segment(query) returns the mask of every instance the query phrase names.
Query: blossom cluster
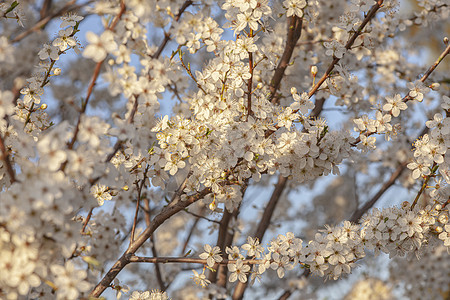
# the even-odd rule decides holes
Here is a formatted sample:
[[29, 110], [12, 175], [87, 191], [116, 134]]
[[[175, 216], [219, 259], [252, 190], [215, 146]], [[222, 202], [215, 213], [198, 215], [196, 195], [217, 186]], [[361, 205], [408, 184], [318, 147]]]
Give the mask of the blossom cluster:
[[[411, 209], [410, 204], [406, 202], [400, 207], [393, 207], [380, 210], [376, 208], [363, 217], [360, 224], [353, 224], [347, 221], [338, 226], [330, 226], [316, 234], [313, 240], [305, 243], [291, 232], [281, 235], [268, 243], [266, 250], [259, 243], [258, 239], [248, 238], [248, 242], [240, 247], [227, 247], [226, 251], [229, 260], [227, 269], [230, 271], [229, 282], [238, 280], [245, 283], [249, 275], [253, 280], [260, 277], [267, 269], [276, 270], [278, 277], [283, 279], [286, 271], [298, 266], [303, 269], [307, 269], [314, 275], [336, 280], [349, 273], [357, 266], [357, 262], [366, 256], [366, 251], [372, 251], [376, 254], [385, 253], [392, 257], [420, 257], [436, 245], [440, 245], [450, 250], [450, 235], [448, 221], [448, 209], [439, 205], [427, 207], [423, 209]], [[217, 246], [213, 248], [209, 245], [205, 245], [205, 252], [200, 254], [200, 258], [205, 259], [208, 266], [212, 268], [223, 259], [220, 255], [220, 250]], [[206, 278], [201, 279], [197, 273], [193, 280], [205, 287], [208, 283]]]
[[[163, 291], [186, 269], [166, 263], [162, 255], [182, 255], [177, 262], [188, 262], [190, 250], [206, 230], [203, 221], [211, 222], [210, 235], [219, 231], [217, 246], [204, 245], [204, 252], [192, 262], [204, 264], [203, 271], [193, 270], [193, 280], [211, 293], [207, 298], [228, 296], [227, 281], [240, 285], [257, 280], [270, 269], [283, 279], [296, 267], [321, 277], [337, 279], [349, 274], [368, 251], [396, 256], [427, 256], [450, 247], [450, 226], [448, 222], [450, 124], [449, 120], [450, 98], [445, 94], [446, 73], [431, 68], [419, 81], [410, 82], [417, 74], [418, 64], [405, 60], [400, 53], [413, 52], [420, 41], [442, 32], [449, 9], [445, 1], [419, 1], [420, 11], [410, 16], [399, 16], [397, 1], [251, 0], [199, 1], [130, 1], [114, 0], [88, 2], [38, 1], [38, 5], [28, 5], [29, 1], [8, 1], [0, 5], [0, 221], [0, 298], [40, 298], [75, 299], [100, 296], [107, 288], [116, 292], [118, 298], [131, 290], [117, 278], [138, 252], [152, 253], [155, 273], [134, 264], [123, 272], [132, 272], [139, 282], [157, 282]], [[268, 186], [275, 177], [291, 181], [280, 189], [285, 191], [316, 183], [328, 174], [353, 173], [369, 177], [360, 193], [368, 194], [380, 184], [388, 166], [408, 165], [410, 187], [422, 180], [419, 193], [411, 205], [372, 210], [358, 225], [346, 221], [318, 232], [306, 243], [291, 232], [272, 239], [265, 248], [257, 238], [248, 237], [241, 247], [231, 245], [243, 227], [253, 227], [255, 221], [240, 213], [247, 208], [249, 191]], [[436, 109], [425, 107], [433, 118], [425, 123], [429, 131], [414, 143], [414, 152], [397, 159], [399, 153], [411, 152], [405, 127], [413, 127], [415, 101], [424, 105], [436, 99], [442, 104]], [[384, 170], [367, 167], [377, 145], [375, 134], [384, 134], [387, 139], [399, 137], [382, 160]], [[281, 190], [278, 210], [267, 224], [274, 229], [280, 215], [302, 211]], [[81, 15], [96, 15], [103, 32], [87, 32], [84, 46], [77, 37], [84, 19]], [[350, 116], [340, 126], [333, 123], [326, 111], [333, 101]], [[130, 291], [131, 299], [169, 299], [169, 292], [151, 291]], [[47, 37], [46, 23], [63, 11], [67, 11], [54, 38]], [[391, 38], [419, 24], [424, 30], [404, 43]], [[215, 273], [205, 273], [220, 266], [228, 277], [217, 285]], [[8, 18], [31, 23], [23, 30], [10, 25]], [[326, 212], [311, 212], [310, 219], [320, 214], [337, 215], [329, 206]], [[178, 298], [189, 299], [187, 289], [173, 292]], [[75, 59], [61, 62], [73, 49]], [[348, 131], [355, 126], [356, 138]], [[174, 105], [166, 105], [171, 94]], [[219, 20], [223, 17], [228, 21], [222, 26]], [[188, 235], [181, 231], [190, 227]], [[196, 299], [195, 289], [190, 298]]]
[[445, 110], [445, 116], [441, 113], [436, 113], [433, 118], [433, 120], [426, 121], [426, 126], [430, 129], [430, 133], [424, 135], [414, 143], [414, 161], [407, 165], [409, 169], [413, 170], [412, 177], [416, 179], [423, 176], [427, 176], [434, 172], [437, 166], [439, 169], [439, 175], [433, 178], [436, 183], [435, 187], [431, 193], [434, 196], [439, 196], [441, 200], [446, 201], [446, 197], [449, 193], [450, 175], [450, 159], [447, 153], [450, 146], [450, 119], [448, 113], [450, 106], [450, 98], [446, 96], [443, 96], [443, 102], [440, 107]]

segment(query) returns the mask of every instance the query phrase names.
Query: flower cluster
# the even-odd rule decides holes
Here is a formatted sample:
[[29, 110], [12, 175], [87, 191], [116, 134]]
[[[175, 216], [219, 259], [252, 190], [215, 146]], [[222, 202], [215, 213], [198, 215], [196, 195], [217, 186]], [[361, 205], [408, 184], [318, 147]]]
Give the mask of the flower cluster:
[[[239, 247], [227, 247], [228, 259], [233, 262], [228, 262], [229, 278], [230, 283], [235, 281], [246, 282], [250, 273], [252, 279], [259, 277], [268, 269], [276, 270], [278, 277], [283, 278], [286, 272], [297, 266], [308, 269], [313, 275], [330, 278], [335, 280], [351, 272], [356, 266], [358, 261], [365, 257], [367, 251], [374, 251], [376, 255], [382, 252], [387, 254], [391, 257], [415, 256], [420, 257], [434, 245], [440, 244], [450, 250], [450, 227], [448, 223], [448, 211], [439, 204], [434, 207], [428, 206], [423, 209], [411, 209], [409, 203], [405, 203], [400, 207], [385, 208], [381, 210], [375, 209], [363, 217], [361, 224], [357, 225], [346, 221], [339, 226], [330, 226], [316, 234], [313, 240], [305, 243], [291, 232], [281, 235], [269, 242], [267, 249], [260, 246], [258, 240], [248, 237], [248, 243]], [[220, 250], [216, 246], [213, 251], [210, 245], [205, 245], [206, 252], [199, 255], [210, 267], [223, 260], [218, 254]], [[195, 277], [194, 279], [204, 286], [209, 283]], [[241, 254], [247, 251], [246, 257]], [[254, 265], [252, 271], [250, 265]]]
[[[439, 113], [435, 114], [433, 120], [426, 121], [426, 126], [430, 129], [430, 133], [424, 135], [414, 143], [414, 161], [408, 164], [408, 168], [412, 170], [412, 177], [416, 179], [423, 176], [428, 176], [435, 173], [437, 168], [439, 168], [439, 173], [434, 176], [435, 186], [431, 193], [432, 196], [437, 198], [442, 201], [448, 200], [450, 180], [450, 169], [449, 156], [447, 153], [450, 146], [450, 119], [447, 112], [446, 117]], [[446, 96], [443, 96], [443, 101], [441, 108], [448, 112], [450, 105], [450, 98]]]
[[[137, 282], [157, 282], [164, 291], [188, 269], [175, 263], [202, 264], [204, 270], [194, 269], [192, 278], [201, 290], [192, 285], [174, 284], [170, 290], [175, 298], [192, 299], [229, 297], [231, 285], [237, 294], [269, 271], [288, 282], [294, 267], [321, 277], [336, 279], [347, 276], [369, 251], [396, 256], [426, 257], [433, 265], [433, 255], [450, 249], [450, 226], [448, 222], [450, 124], [448, 120], [450, 108], [445, 70], [437, 68], [449, 52], [448, 39], [443, 40], [447, 48], [418, 81], [413, 82], [422, 60], [405, 58], [406, 53], [414, 54], [423, 41], [441, 40], [450, 8], [443, 0], [419, 1], [419, 11], [400, 16], [398, 1], [239, 0], [213, 1], [162, 0], [158, 1], [34, 1], [9, 1], [0, 3], [0, 239], [0, 298], [64, 299], [97, 298], [108, 288], [116, 292], [118, 298], [131, 289], [118, 278], [132, 278]], [[376, 209], [363, 217], [359, 225], [342, 220], [352, 211], [359, 216], [398, 180], [419, 192], [410, 205]], [[410, 152], [411, 134], [418, 122], [413, 101], [422, 103], [427, 116], [434, 116], [426, 124], [428, 131], [414, 143], [415, 150]], [[322, 209], [304, 210], [307, 201], [291, 202], [292, 191], [308, 187], [320, 199]], [[144, 291], [129, 292], [131, 299], [169, 299], [168, 293], [143, 287]], [[73, 13], [62, 16], [59, 30], [51, 38], [48, 23], [61, 12], [75, 10], [90, 17], [87, 21]], [[76, 36], [93, 21], [105, 25], [103, 32], [87, 32], [84, 46]], [[266, 208], [257, 193], [265, 194], [277, 176], [278, 181]], [[308, 214], [309, 227], [296, 237], [299, 216]], [[290, 233], [267, 237], [279, 226], [289, 226]], [[188, 254], [200, 243], [205, 251], [195, 259]], [[211, 239], [218, 230], [216, 246], [204, 245], [207, 231]], [[12, 26], [8, 19], [27, 22], [28, 29]], [[335, 175], [332, 186], [323, 189], [325, 175]], [[262, 219], [254, 218], [246, 211], [264, 209]], [[304, 277], [285, 289], [305, 288]], [[239, 235], [254, 229], [259, 221], [256, 238]], [[153, 263], [155, 272], [134, 262]], [[363, 204], [360, 200], [371, 193], [377, 196]], [[385, 134], [386, 141], [376, 141], [375, 134]], [[355, 139], [348, 130], [353, 126], [358, 135]], [[246, 242], [239, 247], [233, 244], [244, 237]], [[262, 279], [261, 292], [270, 287]], [[259, 243], [263, 236], [269, 241], [266, 246]], [[388, 182], [381, 181], [395, 168]], [[318, 232], [325, 222], [333, 224]], [[440, 100], [440, 106], [426, 104]]]

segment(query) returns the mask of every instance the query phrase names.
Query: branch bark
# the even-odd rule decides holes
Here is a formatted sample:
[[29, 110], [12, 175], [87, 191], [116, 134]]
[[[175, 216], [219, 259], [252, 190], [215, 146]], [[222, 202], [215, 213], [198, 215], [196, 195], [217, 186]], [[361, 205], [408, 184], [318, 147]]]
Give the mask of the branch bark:
[[1, 154], [2, 152], [1, 158], [4, 162], [4, 164], [6, 168], [6, 170], [10, 178], [10, 182], [12, 183], [16, 182], [15, 173], [12, 167], [9, 156], [9, 153], [5, 146], [3, 138], [1, 134], [0, 135], [0, 146]]
[[275, 104], [279, 102], [279, 97], [276, 97], [276, 94], [280, 86], [281, 81], [284, 75], [286, 69], [290, 62], [291, 57], [294, 50], [297, 42], [301, 35], [302, 27], [302, 23], [303, 19], [296, 16], [288, 17], [288, 30], [286, 44], [284, 51], [273, 77], [270, 83], [270, 95], [268, 100]]
[[90, 296], [95, 297], [99, 297], [107, 287], [109, 287], [111, 283], [118, 274], [125, 266], [131, 262], [131, 258], [136, 251], [146, 242], [155, 231], [160, 226], [168, 219], [175, 214], [201, 199], [206, 195], [212, 191], [209, 188], [205, 189], [194, 196], [190, 197], [184, 201], [181, 201], [181, 192], [183, 189], [183, 184], [174, 196], [171, 202], [166, 206], [162, 210], [159, 214], [155, 216], [150, 225], [138, 236], [134, 242], [130, 244], [128, 248], [110, 269], [96, 287], [91, 292]]
[[[367, 14], [365, 18], [354, 34], [352, 36], [347, 42], [345, 46], [345, 49], [349, 50], [354, 43], [357, 38], [361, 33], [364, 28], [368, 23], [375, 15], [376, 13], [383, 4], [384, 0], [378, 0], [376, 4], [372, 6], [372, 7]], [[323, 83], [329, 76], [334, 67], [340, 60], [339, 58], [335, 57], [329, 66], [326, 71], [316, 84], [313, 87], [308, 94], [310, 99], [317, 91]]]
[[[254, 236], [260, 240], [258, 241], [262, 241], [264, 235], [270, 224], [270, 221], [280, 198], [286, 186], [287, 178], [280, 175], [278, 177], [278, 181], [273, 192], [269, 201], [265, 209]], [[248, 280], [246, 283], [238, 282], [234, 291], [232, 298], [234, 300], [239, 300], [243, 298], [246, 289], [248, 284]]]

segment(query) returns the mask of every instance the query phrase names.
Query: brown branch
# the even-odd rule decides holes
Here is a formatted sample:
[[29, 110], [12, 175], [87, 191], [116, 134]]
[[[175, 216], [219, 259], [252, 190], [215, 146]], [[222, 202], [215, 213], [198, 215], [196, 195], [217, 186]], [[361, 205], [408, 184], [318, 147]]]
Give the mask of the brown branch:
[[[224, 255], [225, 249], [225, 242], [228, 230], [228, 226], [232, 216], [232, 213], [225, 209], [222, 218], [220, 222], [219, 230], [216, 244], [220, 249], [222, 251], [222, 255]], [[210, 270], [208, 278], [212, 283], [216, 283], [217, 279], [217, 272], [211, 272]]]
[[[165, 291], [166, 287], [163, 280], [161, 271], [160, 266], [158, 262], [156, 262], [154, 266], [155, 266], [156, 277], [161, 291]], [[150, 236], [151, 246], [152, 252], [154, 257], [156, 258], [158, 257], [156, 248], [155, 244], [155, 240], [154, 235], [152, 235]]]
[[[138, 197], [137, 195], [136, 204], [135, 213], [132, 226], [130, 237], [130, 242], [131, 244], [134, 240], [136, 227], [137, 225], [139, 208], [140, 204], [140, 200], [141, 196], [140, 194], [142, 187], [144, 184], [144, 182], [143, 181], [140, 187], [138, 183], [137, 182]], [[144, 180], [145, 182], [145, 178], [144, 176]]]
[[290, 62], [291, 57], [297, 42], [301, 35], [302, 29], [302, 23], [303, 19], [296, 16], [288, 17], [288, 30], [286, 44], [283, 54], [277, 67], [270, 83], [270, 94], [268, 100], [273, 103], [277, 103], [279, 98], [275, 97], [278, 90], [286, 69]]
[[[384, 0], [378, 0], [376, 4], [372, 6], [367, 15], [361, 24], [356, 31], [352, 36], [347, 42], [345, 46], [345, 49], [349, 50], [354, 43], [357, 38], [362, 32], [364, 28], [368, 23], [375, 15], [378, 10], [383, 4]], [[308, 94], [310, 99], [317, 91], [323, 83], [329, 76], [334, 67], [340, 60], [340, 59], [334, 56], [333, 60], [329, 66], [326, 71], [317, 83], [313, 87]]]
[[[218, 286], [226, 288], [226, 285], [228, 281], [228, 269], [225, 265], [220, 265], [218, 269], [217, 275], [218, 279], [216, 283]], [[231, 246], [235, 235], [235, 231], [234, 230], [231, 232], [227, 230], [226, 233], [223, 245], [223, 250], [227, 249], [226, 248]], [[240, 211], [240, 205], [232, 212], [230, 222], [232, 219], [236, 219]], [[225, 250], [222, 254], [222, 257], [225, 258], [226, 256]], [[244, 187], [245, 190], [247, 187], [247, 183]], [[228, 225], [227, 228], [228, 230]]]
[[[72, 139], [68, 144], [68, 149], [72, 149], [76, 141], [82, 116], [86, 111], [89, 100], [92, 93], [100, 72], [101, 67], [106, 58], [101, 61], [97, 63], [90, 83], [88, 87], [87, 94], [81, 108], [80, 112]], [[113, 30], [126, 10], [126, 7], [123, 0], [122, 0], [120, 4], [120, 10], [112, 22], [107, 28], [106, 30]]]
[[86, 3], [78, 5], [73, 5], [76, 1], [77, 0], [72, 0], [68, 2], [61, 8], [61, 9], [54, 13], [50, 15], [48, 15], [44, 18], [40, 20], [33, 26], [27, 30], [28, 31], [23, 32], [13, 39], [11, 42], [14, 43], [18, 42], [32, 33], [36, 31], [39, 31], [45, 28], [46, 25], [54, 18], [60, 16], [64, 14], [72, 11], [77, 10], [95, 1], [92, 0]]
[[367, 202], [360, 208], [355, 211], [352, 215], [349, 220], [350, 222], [357, 223], [362, 216], [369, 210], [390, 187], [394, 185], [396, 181], [401, 175], [406, 168], [407, 163], [405, 162], [400, 165], [397, 168], [391, 176], [388, 181], [386, 181], [377, 193]]
[[174, 215], [205, 196], [212, 191], [208, 188], [182, 201], [181, 196], [185, 184], [182, 184], [170, 203], [162, 209], [160, 213], [154, 217], [150, 225], [138, 236], [134, 242], [130, 244], [128, 248], [110, 269], [104, 276], [102, 279], [92, 291], [90, 296], [98, 298], [111, 283], [125, 266], [129, 264], [134, 253], [146, 242], [159, 226], [163, 224], [167, 220]]
[[48, 16], [50, 12], [52, 4], [52, 0], [45, 0], [42, 5], [40, 12], [40, 18], [41, 20]]
[[253, 85], [253, 68], [254, 70], [253, 61], [253, 54], [250, 52], [248, 52], [249, 56], [249, 67], [250, 77], [247, 83], [247, 119], [248, 121], [248, 116], [252, 115], [251, 102], [252, 93]]
[[[157, 51], [152, 56], [153, 59], [159, 58], [163, 50], [171, 38], [169, 34], [167, 33], [165, 33], [164, 38]], [[175, 18], [175, 21], [178, 22], [183, 12], [192, 4], [193, 4], [193, 1], [189, 0], [187, 1], [185, 1], [177, 14]]]
[[[364, 206], [356, 210], [352, 215], [349, 220], [354, 223], [357, 223], [362, 216], [370, 209], [373, 207], [373, 206], [379, 199], [390, 187], [394, 185], [396, 181], [401, 175], [407, 166], [407, 162], [402, 162], [404, 163], [400, 164], [391, 176], [388, 181], [385, 182], [380, 189], [369, 201], [364, 204]], [[425, 127], [419, 135], [418, 138], [422, 136], [428, 132], [428, 127]]]
[[[264, 235], [270, 224], [270, 221], [280, 198], [286, 186], [287, 178], [280, 175], [278, 177], [278, 181], [273, 192], [269, 201], [265, 209], [262, 217], [259, 223], [256, 231], [254, 237], [259, 239], [260, 243], [264, 236]], [[248, 282], [244, 283], [240, 282], [236, 286], [232, 298], [234, 300], [242, 299], [246, 290]]]
[[289, 298], [292, 294], [293, 293], [289, 290], [287, 290], [277, 299], [280, 300], [285, 300]]
[[93, 213], [94, 208], [91, 208], [83, 224], [81, 231], [81, 233], [84, 233], [89, 221], [90, 221], [91, 218]]
[[[143, 257], [132, 255], [129, 260], [130, 263], [140, 262], [149, 263], [190, 263], [207, 265], [207, 260], [205, 259], [196, 258], [176, 257]], [[245, 264], [249, 264], [249, 265], [261, 263], [262, 260], [258, 259], [247, 259], [242, 262]], [[238, 261], [236, 260], [223, 259], [220, 263], [216, 264], [222, 265], [226, 265], [230, 263], [235, 263]]]
[[[450, 43], [446, 48], [441, 54], [438, 58], [433, 64], [434, 65], [430, 66], [423, 76], [420, 79], [421, 82], [424, 82], [429, 76], [437, 67], [450, 52]], [[401, 100], [405, 103], [413, 99], [408, 92]], [[359, 136], [352, 144], [352, 146], [356, 146], [361, 140]], [[370, 132], [368, 131], [364, 133], [367, 137], [368, 136], [375, 134], [377, 132]], [[392, 111], [388, 113], [392, 114]]]
[[13, 183], [17, 181], [15, 177], [15, 173], [13, 169], [10, 161], [9, 152], [6, 148], [4, 142], [2, 135], [0, 133], [0, 149], [2, 153], [1, 158], [4, 162], [5, 164], [6, 170], [10, 178], [10, 182]]

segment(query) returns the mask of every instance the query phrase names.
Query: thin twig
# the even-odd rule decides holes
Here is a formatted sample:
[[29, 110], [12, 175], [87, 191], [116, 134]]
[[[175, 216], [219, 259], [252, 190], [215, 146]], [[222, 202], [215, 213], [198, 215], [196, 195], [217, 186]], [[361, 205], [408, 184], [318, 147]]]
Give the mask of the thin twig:
[[[136, 263], [134, 262], [157, 263], [191, 263], [207, 265], [207, 260], [205, 259], [196, 258], [176, 257], [142, 257], [133, 255], [129, 257], [129, 262]], [[260, 259], [247, 259], [242, 262], [250, 265], [255, 264], [259, 264], [263, 261]], [[225, 265], [238, 262], [236, 260], [223, 259], [222, 261], [216, 264]]]
[[[156, 277], [161, 291], [165, 291], [166, 287], [163, 280], [162, 275], [162, 274], [159, 263], [157, 261], [154, 266], [155, 266]], [[155, 244], [155, 240], [154, 235], [151, 235], [150, 237], [152, 253], [155, 258], [158, 258], [157, 250]]]
[[[171, 39], [169, 34], [167, 33], [165, 33], [164, 38], [159, 47], [157, 51], [152, 56], [153, 59], [159, 58], [159, 57], [167, 44], [169, 41]], [[185, 1], [177, 14], [175, 18], [175, 21], [178, 22], [183, 12], [194, 2], [190, 0], [189, 1]], [[173, 26], [172, 24], [171, 29]]]
[[200, 219], [201, 218], [196, 218], [190, 229], [187, 237], [183, 245], [183, 247], [181, 251], [181, 255], [184, 255], [186, 251], [188, 245], [192, 237], [198, 223], [199, 223]]
[[91, 218], [93, 213], [94, 208], [91, 208], [83, 224], [82, 228], [81, 233], [84, 233], [89, 221], [90, 221]]
[[40, 20], [33, 26], [27, 30], [28, 31], [23, 32], [13, 39], [11, 42], [14, 43], [18, 42], [29, 35], [33, 32], [43, 30], [48, 23], [54, 18], [56, 17], [72, 11], [77, 10], [89, 4], [94, 2], [94, 0], [91, 0], [86, 3], [78, 5], [73, 5], [76, 1], [77, 0], [72, 0], [68, 2], [67, 2], [63, 7], [56, 12]]
[[213, 223], [220, 224], [221, 224], [221, 221], [211, 219], [196, 213], [186, 210], [183, 211], [197, 218], [198, 219], [203, 219]]
[[[430, 66], [423, 76], [420, 79], [421, 82], [424, 82], [429, 76], [437, 67], [450, 52], [450, 43], [446, 48], [440, 55], [436, 61], [434, 62], [432, 66]], [[401, 100], [405, 103], [413, 99], [408, 92]], [[360, 136], [352, 143], [352, 146], [355, 146], [361, 141]], [[365, 136], [369, 136], [374, 134], [377, 132], [372, 132], [368, 131], [364, 133]], [[392, 114], [392, 111], [388, 113]]]
[[431, 169], [431, 173], [429, 174], [430, 175], [424, 176], [424, 180], [420, 190], [419, 191], [416, 196], [411, 206], [411, 209], [413, 209], [416, 205], [418, 201], [424, 190], [425, 190], [430, 179], [434, 175], [437, 170], [439, 166], [435, 161]]

